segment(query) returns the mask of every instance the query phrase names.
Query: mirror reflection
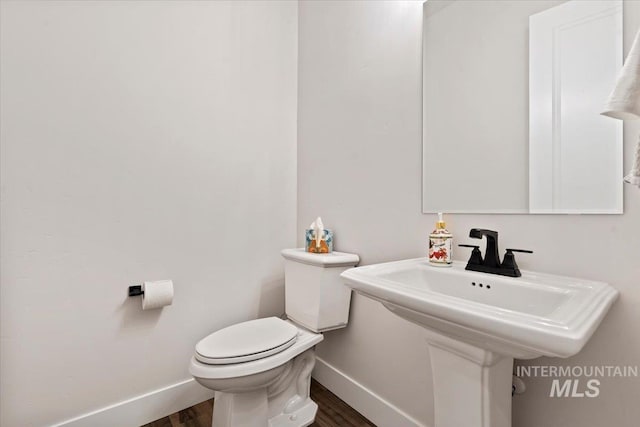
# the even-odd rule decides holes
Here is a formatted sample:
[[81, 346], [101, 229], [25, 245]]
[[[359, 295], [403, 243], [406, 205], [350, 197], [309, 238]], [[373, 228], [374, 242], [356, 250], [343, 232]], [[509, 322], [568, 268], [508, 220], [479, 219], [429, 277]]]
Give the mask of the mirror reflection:
[[543, 0], [519, 1], [428, 0], [424, 5], [423, 82], [423, 212], [500, 213], [622, 213], [622, 122], [599, 115], [622, 65], [622, 1]]

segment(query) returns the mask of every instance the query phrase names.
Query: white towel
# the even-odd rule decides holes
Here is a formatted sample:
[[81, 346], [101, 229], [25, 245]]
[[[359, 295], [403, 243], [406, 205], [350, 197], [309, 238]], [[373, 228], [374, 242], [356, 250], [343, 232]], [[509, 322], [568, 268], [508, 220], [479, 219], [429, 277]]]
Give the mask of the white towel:
[[640, 136], [636, 146], [636, 151], [635, 151], [633, 168], [629, 174], [624, 177], [624, 181], [630, 184], [640, 187]]
[[[622, 120], [629, 119], [640, 119], [640, 30], [636, 36], [617, 81], [614, 89], [605, 105], [605, 109], [602, 114], [611, 117]], [[624, 177], [624, 181], [630, 184], [640, 187], [640, 138], [636, 146], [633, 168], [628, 175]]]
[[613, 91], [610, 95], [602, 114], [619, 119], [640, 119], [640, 30], [635, 38], [630, 51], [626, 59]]

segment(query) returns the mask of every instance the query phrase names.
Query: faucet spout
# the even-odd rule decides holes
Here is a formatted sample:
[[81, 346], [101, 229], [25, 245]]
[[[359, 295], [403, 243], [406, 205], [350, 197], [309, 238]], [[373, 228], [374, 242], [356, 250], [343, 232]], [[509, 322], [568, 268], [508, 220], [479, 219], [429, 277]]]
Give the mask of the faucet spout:
[[501, 263], [498, 248], [498, 232], [493, 230], [483, 229], [477, 229], [475, 228], [470, 230], [469, 237], [472, 238], [481, 239], [483, 236], [486, 237], [486, 247], [484, 259], [484, 265], [488, 267], [499, 267]]

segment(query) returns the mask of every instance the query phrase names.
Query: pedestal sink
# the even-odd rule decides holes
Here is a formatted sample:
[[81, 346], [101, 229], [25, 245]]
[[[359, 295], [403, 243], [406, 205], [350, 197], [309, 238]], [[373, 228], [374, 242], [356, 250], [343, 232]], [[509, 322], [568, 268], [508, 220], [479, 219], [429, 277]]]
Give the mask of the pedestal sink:
[[617, 297], [618, 292], [606, 283], [526, 271], [522, 271], [522, 277], [512, 278], [465, 270], [465, 263], [455, 262], [451, 268], [433, 267], [423, 258], [351, 268], [342, 274], [346, 284], [358, 293], [379, 301], [393, 313], [424, 328], [431, 359], [435, 406], [435, 427], [511, 427], [511, 386], [513, 358], [529, 359], [545, 356], [566, 358], [579, 352], [591, 336]]

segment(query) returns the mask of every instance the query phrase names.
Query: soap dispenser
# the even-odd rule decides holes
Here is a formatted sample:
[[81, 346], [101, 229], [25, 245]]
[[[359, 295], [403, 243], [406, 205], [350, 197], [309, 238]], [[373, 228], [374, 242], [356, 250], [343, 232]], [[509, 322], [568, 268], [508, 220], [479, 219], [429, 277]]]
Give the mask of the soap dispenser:
[[429, 235], [429, 250], [428, 255], [429, 263], [435, 266], [450, 267], [452, 264], [452, 235], [446, 228], [446, 223], [444, 222], [442, 213], [438, 213], [438, 219], [435, 230]]

